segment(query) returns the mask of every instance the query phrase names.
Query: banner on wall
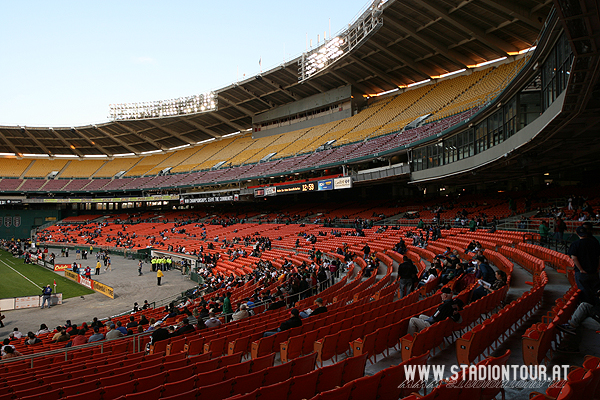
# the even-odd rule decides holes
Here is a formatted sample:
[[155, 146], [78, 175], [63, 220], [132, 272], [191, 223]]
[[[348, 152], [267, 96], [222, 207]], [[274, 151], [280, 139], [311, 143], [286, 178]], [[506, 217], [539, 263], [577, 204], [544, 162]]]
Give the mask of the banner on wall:
[[65, 276], [69, 279], [74, 281], [88, 288], [103, 294], [112, 299], [114, 299], [114, 288], [96, 281], [84, 277], [69, 270], [64, 270]]

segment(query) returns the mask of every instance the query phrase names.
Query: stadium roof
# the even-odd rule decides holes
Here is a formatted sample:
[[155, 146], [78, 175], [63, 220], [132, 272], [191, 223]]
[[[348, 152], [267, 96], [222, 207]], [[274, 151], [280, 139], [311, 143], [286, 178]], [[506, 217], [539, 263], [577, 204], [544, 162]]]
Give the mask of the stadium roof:
[[93, 156], [151, 152], [171, 149], [186, 145], [194, 145], [205, 140], [251, 129], [253, 116], [288, 103], [350, 84], [356, 93], [365, 95], [376, 94], [517, 53], [534, 46], [553, 4], [552, 0], [522, 0], [518, 1], [494, 0], [376, 0], [377, 7], [371, 6], [347, 29], [360, 28], [361, 19], [373, 14], [384, 23], [369, 33], [368, 37], [329, 66], [307, 79], [299, 81], [298, 58], [258, 75], [216, 91], [218, 107], [216, 111], [168, 117], [134, 120], [121, 120], [95, 125], [76, 127], [0, 127], [0, 153]]

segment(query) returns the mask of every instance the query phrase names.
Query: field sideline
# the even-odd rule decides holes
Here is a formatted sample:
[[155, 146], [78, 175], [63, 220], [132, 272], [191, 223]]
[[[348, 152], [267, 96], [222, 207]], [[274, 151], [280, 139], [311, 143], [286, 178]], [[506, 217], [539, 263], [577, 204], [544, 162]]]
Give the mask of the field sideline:
[[0, 249], [0, 298], [6, 298], [37, 295], [41, 295], [42, 287], [50, 284], [54, 291], [53, 281], [56, 280], [56, 291], [63, 294], [63, 299], [89, 294], [94, 292], [64, 277], [38, 265], [25, 264], [23, 260], [12, 256], [9, 252]]

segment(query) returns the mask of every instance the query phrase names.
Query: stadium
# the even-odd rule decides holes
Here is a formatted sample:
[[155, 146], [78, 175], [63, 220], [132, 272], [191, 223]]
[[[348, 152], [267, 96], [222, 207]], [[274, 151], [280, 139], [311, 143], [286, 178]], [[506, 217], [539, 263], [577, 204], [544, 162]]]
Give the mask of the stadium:
[[[600, 353], [597, 347], [598, 322], [591, 313], [582, 323], [578, 318], [597, 299], [598, 267], [587, 274], [574, 252], [582, 241], [592, 242], [600, 216], [598, 173], [600, 102], [600, 12], [596, 1], [525, 0], [518, 3], [496, 0], [449, 1], [413, 0], [377, 0], [365, 7], [339, 34], [277, 67], [210, 92], [148, 102], [111, 104], [109, 122], [69, 127], [0, 126], [0, 238], [4, 247], [0, 259], [3, 352], [0, 399], [164, 399], [179, 398], [293, 399], [508, 398], [596, 398], [600, 393]], [[531, 375], [511, 380], [449, 373], [457, 365], [569, 368], [556, 382]], [[445, 366], [445, 374], [408, 377], [406, 367]], [[54, 282], [53, 295], [41, 296], [43, 287]], [[438, 320], [434, 316], [451, 303], [449, 314]], [[119, 339], [110, 324], [124, 327]]]

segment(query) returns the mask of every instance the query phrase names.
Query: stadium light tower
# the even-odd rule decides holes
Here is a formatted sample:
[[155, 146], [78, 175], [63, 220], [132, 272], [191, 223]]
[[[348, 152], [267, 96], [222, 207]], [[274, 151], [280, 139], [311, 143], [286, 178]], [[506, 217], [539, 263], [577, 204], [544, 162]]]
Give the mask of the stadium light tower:
[[217, 98], [214, 92], [207, 93], [174, 99], [149, 102], [112, 104], [110, 105], [109, 118], [113, 120], [143, 119], [152, 118], [157, 118], [180, 115], [208, 112], [217, 110]]
[[303, 53], [298, 62], [298, 80], [301, 82], [324, 70], [347, 54], [355, 48], [361, 45], [373, 34], [383, 26], [382, 11], [381, 6], [386, 2], [381, 2], [378, 6], [367, 10], [352, 24], [345, 30], [335, 37], [327, 41], [322, 45], [311, 51]]

